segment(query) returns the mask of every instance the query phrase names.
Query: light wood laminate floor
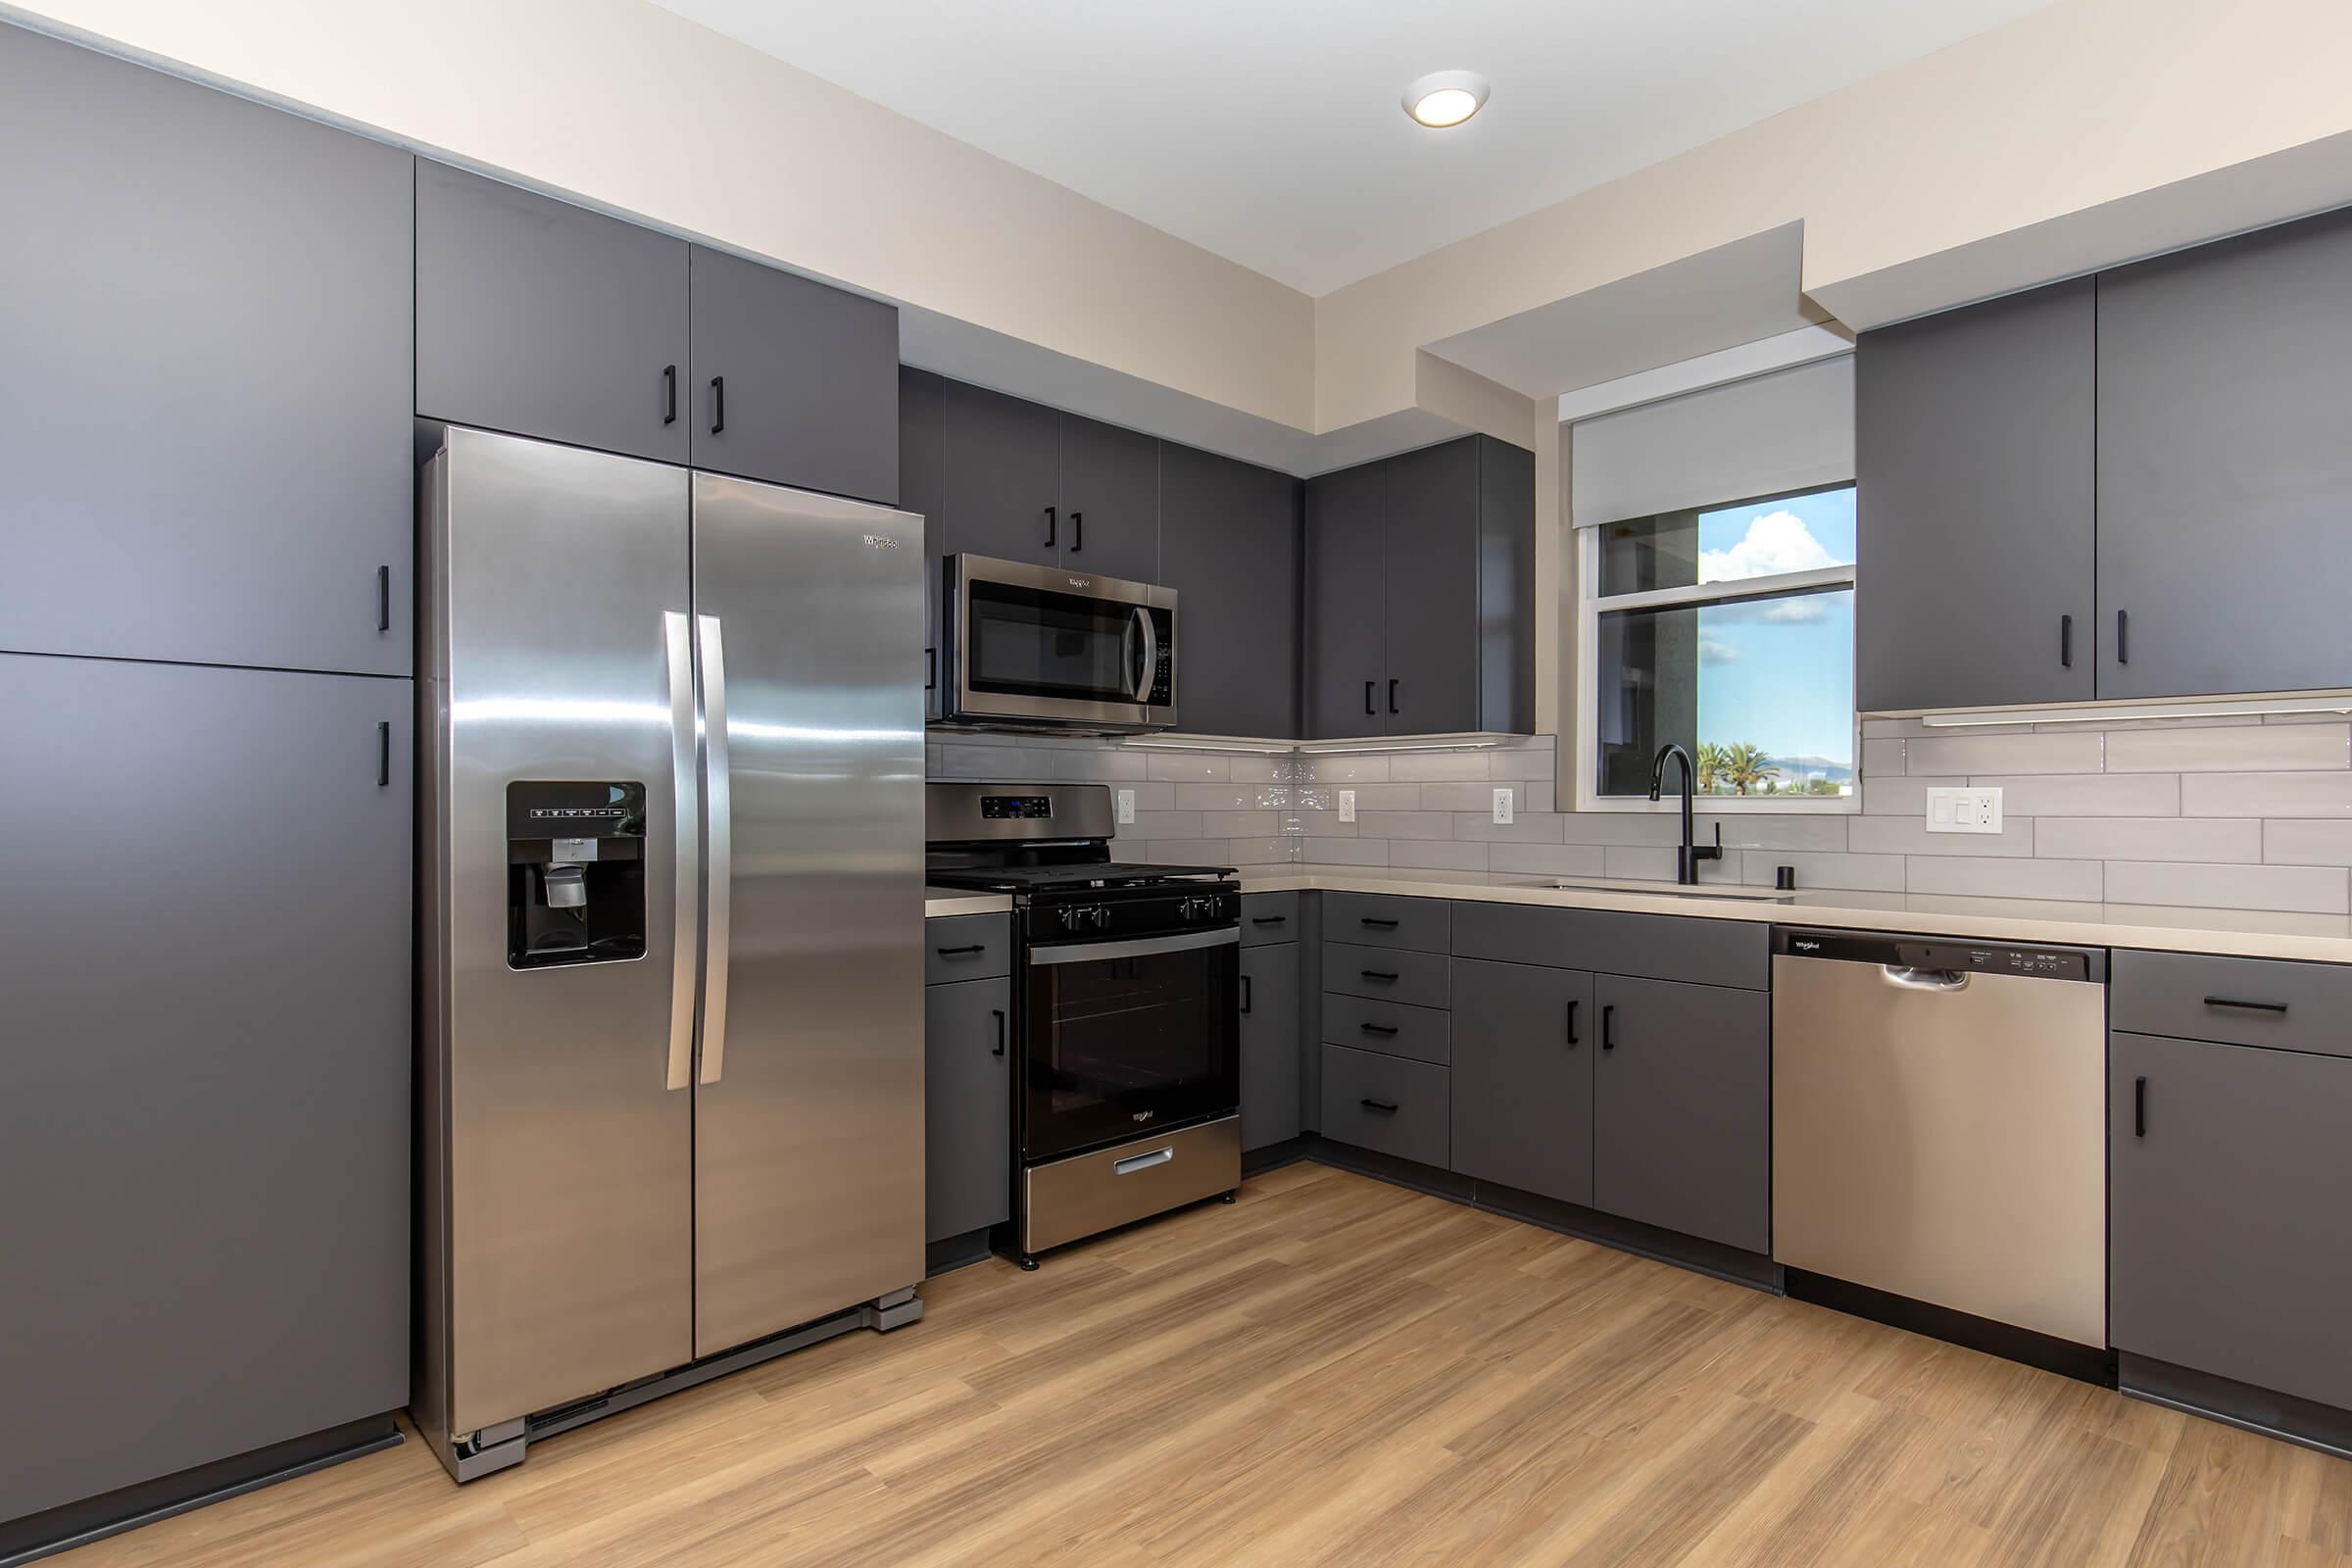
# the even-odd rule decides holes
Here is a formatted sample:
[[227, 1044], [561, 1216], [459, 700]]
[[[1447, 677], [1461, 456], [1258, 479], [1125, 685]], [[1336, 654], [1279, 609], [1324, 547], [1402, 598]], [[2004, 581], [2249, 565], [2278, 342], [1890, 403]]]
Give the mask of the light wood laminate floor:
[[520, 1467], [459, 1490], [417, 1443], [104, 1542], [59, 1560], [74, 1567], [239, 1565], [763, 1565], [1518, 1564], [1894, 1565], [2352, 1565], [2352, 1464], [1829, 1311], [1766, 1296], [1311, 1163], [1250, 1180], [1238, 1206], [1209, 1205], [1056, 1254], [1034, 1276], [994, 1260], [929, 1283], [927, 1320], [887, 1337], [855, 1334], [547, 1442]]

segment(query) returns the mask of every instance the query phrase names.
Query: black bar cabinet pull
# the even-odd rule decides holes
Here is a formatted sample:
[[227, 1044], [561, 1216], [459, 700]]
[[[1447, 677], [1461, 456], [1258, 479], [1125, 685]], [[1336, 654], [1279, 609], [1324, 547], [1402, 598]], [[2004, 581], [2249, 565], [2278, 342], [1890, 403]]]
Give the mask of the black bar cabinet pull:
[[377, 630], [389, 631], [391, 627], [391, 606], [390, 569], [388, 565], [379, 565], [376, 569], [377, 612]]
[[2061, 666], [2071, 668], [2072, 662], [2072, 635], [2073, 615], [2064, 613], [2061, 618]]
[[2117, 613], [2117, 662], [2119, 665], [2128, 663], [2128, 611], [2119, 610]]
[[2288, 1004], [2283, 1003], [2266, 1002], [2241, 1000], [2216, 996], [2205, 996], [2202, 1001], [2209, 1006], [2260, 1011], [2284, 1015], [2288, 1010]]
[[1566, 1043], [1571, 1046], [1580, 1044], [1581, 1040], [1578, 1028], [1578, 1011], [1580, 1004], [1578, 1000], [1572, 999], [1567, 1003], [1566, 1015]]
[[2146, 1137], [2146, 1091], [2148, 1079], [2144, 1076], [2138, 1076], [2134, 1082], [2134, 1136], [2140, 1138]]
[[723, 432], [724, 422], [724, 379], [722, 375], [712, 377], [710, 385], [713, 397], [713, 414], [710, 433], [714, 435]]
[[1251, 918], [1251, 924], [1258, 926], [1265, 926], [1280, 925], [1287, 922], [1287, 916], [1275, 915], [1277, 916], [1256, 916]]
[[926, 680], [925, 691], [936, 689], [937, 672], [935, 648], [927, 647], [925, 651], [926, 657]]
[[955, 947], [943, 947], [935, 950], [939, 956], [946, 957], [985, 953], [985, 945], [979, 944]]
[[1358, 1102], [1365, 1108], [1386, 1114], [1393, 1114], [1399, 1108], [1396, 1102], [1364, 1098]]
[[665, 425], [675, 422], [677, 416], [677, 367], [673, 364], [664, 368], [664, 414], [662, 421]]
[[1368, 969], [1359, 971], [1362, 978], [1387, 982], [1394, 982], [1399, 978], [1398, 972], [1391, 971], [1376, 971]]
[[1397, 698], [1399, 682], [1398, 678], [1391, 678], [1388, 682], [1388, 712], [1394, 715], [1399, 711]]
[[1072, 543], [1069, 548], [1071, 553], [1079, 553], [1083, 547], [1083, 515], [1081, 512], [1073, 511], [1070, 516], [1072, 531]]
[[1367, 715], [1374, 715], [1377, 711], [1374, 695], [1376, 682], [1368, 680], [1364, 684], [1364, 710]]
[[1601, 1034], [1600, 1043], [1602, 1051], [1613, 1051], [1616, 1045], [1613, 1032], [1614, 1004], [1604, 1004], [1601, 1009]]
[[1044, 508], [1044, 516], [1046, 527], [1044, 546], [1051, 549], [1055, 546], [1057, 535], [1057, 509], [1052, 506]]
[[1361, 1022], [1358, 1030], [1367, 1034], [1385, 1037], [1394, 1037], [1399, 1033], [1399, 1027]]
[[1397, 928], [1399, 922], [1396, 918], [1359, 917], [1360, 924], [1368, 928], [1389, 930]]
[[377, 781], [379, 787], [388, 787], [391, 781], [391, 725], [389, 721], [378, 721], [376, 726], [378, 759]]
[[995, 1042], [992, 1052], [993, 1055], [1001, 1057], [1006, 1054], [1006, 1012], [1003, 1009], [991, 1009], [995, 1024]]
[[1251, 983], [1252, 977], [1246, 974], [1241, 977], [1241, 997], [1240, 1011], [1244, 1014], [1250, 1014], [1252, 1009], [1253, 995]]

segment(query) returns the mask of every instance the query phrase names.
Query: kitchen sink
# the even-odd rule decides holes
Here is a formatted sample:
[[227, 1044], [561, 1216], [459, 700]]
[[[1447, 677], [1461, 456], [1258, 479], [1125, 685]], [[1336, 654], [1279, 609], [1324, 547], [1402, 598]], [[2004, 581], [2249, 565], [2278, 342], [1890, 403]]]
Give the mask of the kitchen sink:
[[1740, 900], [1773, 903], [1790, 903], [1796, 897], [1793, 892], [1733, 884], [1708, 883], [1694, 886], [1651, 880], [1599, 878], [1595, 879], [1547, 879], [1536, 885], [1562, 890], [1680, 898]]

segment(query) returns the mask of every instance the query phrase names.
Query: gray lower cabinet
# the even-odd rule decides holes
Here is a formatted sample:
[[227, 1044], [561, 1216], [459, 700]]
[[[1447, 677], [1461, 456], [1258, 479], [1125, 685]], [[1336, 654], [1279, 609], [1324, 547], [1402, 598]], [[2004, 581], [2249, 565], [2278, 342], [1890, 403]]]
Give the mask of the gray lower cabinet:
[[1856, 343], [1855, 397], [1859, 564], [1869, 588], [1855, 598], [1858, 706], [1866, 711], [2087, 700], [2094, 696], [2099, 510], [2095, 466], [2099, 344], [2092, 280], [2086, 278], [1864, 333]]
[[2118, 1032], [2110, 1036], [2111, 1340], [2119, 1350], [2344, 1409], [2352, 1409], [2352, 1342], [2345, 1337], [2346, 1304], [2352, 1298], [2352, 1059]]
[[1301, 1130], [1300, 951], [1296, 944], [1246, 946], [1241, 955], [1241, 1107], [1243, 1150], [1247, 1152], [1297, 1138]]
[[1447, 1167], [1449, 1155], [1448, 1069], [1445, 1066], [1327, 1045], [1321, 1049], [1321, 1135], [1331, 1140], [1437, 1167]]
[[413, 535], [410, 157], [399, 150], [10, 25], [0, 29], [0, 207], [10, 238], [0, 244], [0, 294], [9, 301], [0, 368], [0, 472], [6, 473], [8, 558], [0, 576], [0, 649], [403, 675], [410, 673]]
[[1181, 653], [1179, 725], [1186, 732], [1278, 738], [1297, 737], [1298, 730], [1298, 607], [1302, 483], [1292, 476], [1173, 443], [1160, 444], [1159, 564], [1156, 581], [1178, 593]]
[[[2341, 621], [2352, 583], [2352, 212], [2340, 212], [2103, 272], [2097, 279], [2098, 695], [2102, 700], [2342, 687], [2352, 676]], [[1866, 556], [1867, 602], [1881, 593], [1882, 576]], [[2010, 594], [2030, 571], [2001, 579]]]
[[1592, 1207], [1630, 1219], [1757, 1252], [1770, 1250], [1770, 1013], [1768, 993], [1602, 974], [1594, 983], [1598, 1054], [1594, 1072]]
[[1592, 1203], [1595, 1059], [1594, 976], [1582, 971], [1457, 958], [1451, 1023], [1450, 1106], [1452, 1168], [1461, 1174], [1582, 1205]]
[[38, 819], [0, 840], [0, 991], [7, 999], [8, 1078], [0, 1111], [0, 1250], [10, 1285], [0, 1296], [0, 1381], [20, 1434], [0, 1471], [0, 1522], [397, 1409], [409, 1398], [411, 1078], [412, 687], [407, 680], [76, 659], [0, 655], [0, 792]]
[[1064, 539], [1059, 509], [1059, 414], [1051, 408], [952, 379], [943, 383], [943, 484], [944, 551], [1045, 565], [1058, 564]]
[[928, 986], [925, 993], [926, 1241], [936, 1242], [981, 1230], [1009, 1218], [1012, 1128], [1010, 1039], [1010, 980], [994, 978]]
[[679, 239], [471, 173], [419, 159], [416, 165], [416, 412], [418, 416], [677, 464], [690, 459], [691, 387], [688, 243]]
[[691, 248], [691, 462], [700, 468], [885, 504], [896, 504], [899, 486], [898, 428], [899, 320], [896, 307], [700, 245]]

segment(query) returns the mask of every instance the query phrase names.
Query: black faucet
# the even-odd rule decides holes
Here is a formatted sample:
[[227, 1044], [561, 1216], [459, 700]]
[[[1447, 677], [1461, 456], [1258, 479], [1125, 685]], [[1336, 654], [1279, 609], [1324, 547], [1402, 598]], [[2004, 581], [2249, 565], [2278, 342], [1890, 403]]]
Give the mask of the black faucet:
[[1667, 761], [1671, 757], [1681, 762], [1681, 842], [1677, 850], [1676, 882], [1682, 885], [1694, 885], [1699, 881], [1697, 861], [1723, 858], [1720, 820], [1715, 824], [1715, 842], [1710, 846], [1700, 846], [1694, 843], [1693, 808], [1694, 768], [1690, 757], [1679, 744], [1669, 743], [1659, 749], [1654, 759], [1648, 798], [1652, 803], [1659, 800]]

